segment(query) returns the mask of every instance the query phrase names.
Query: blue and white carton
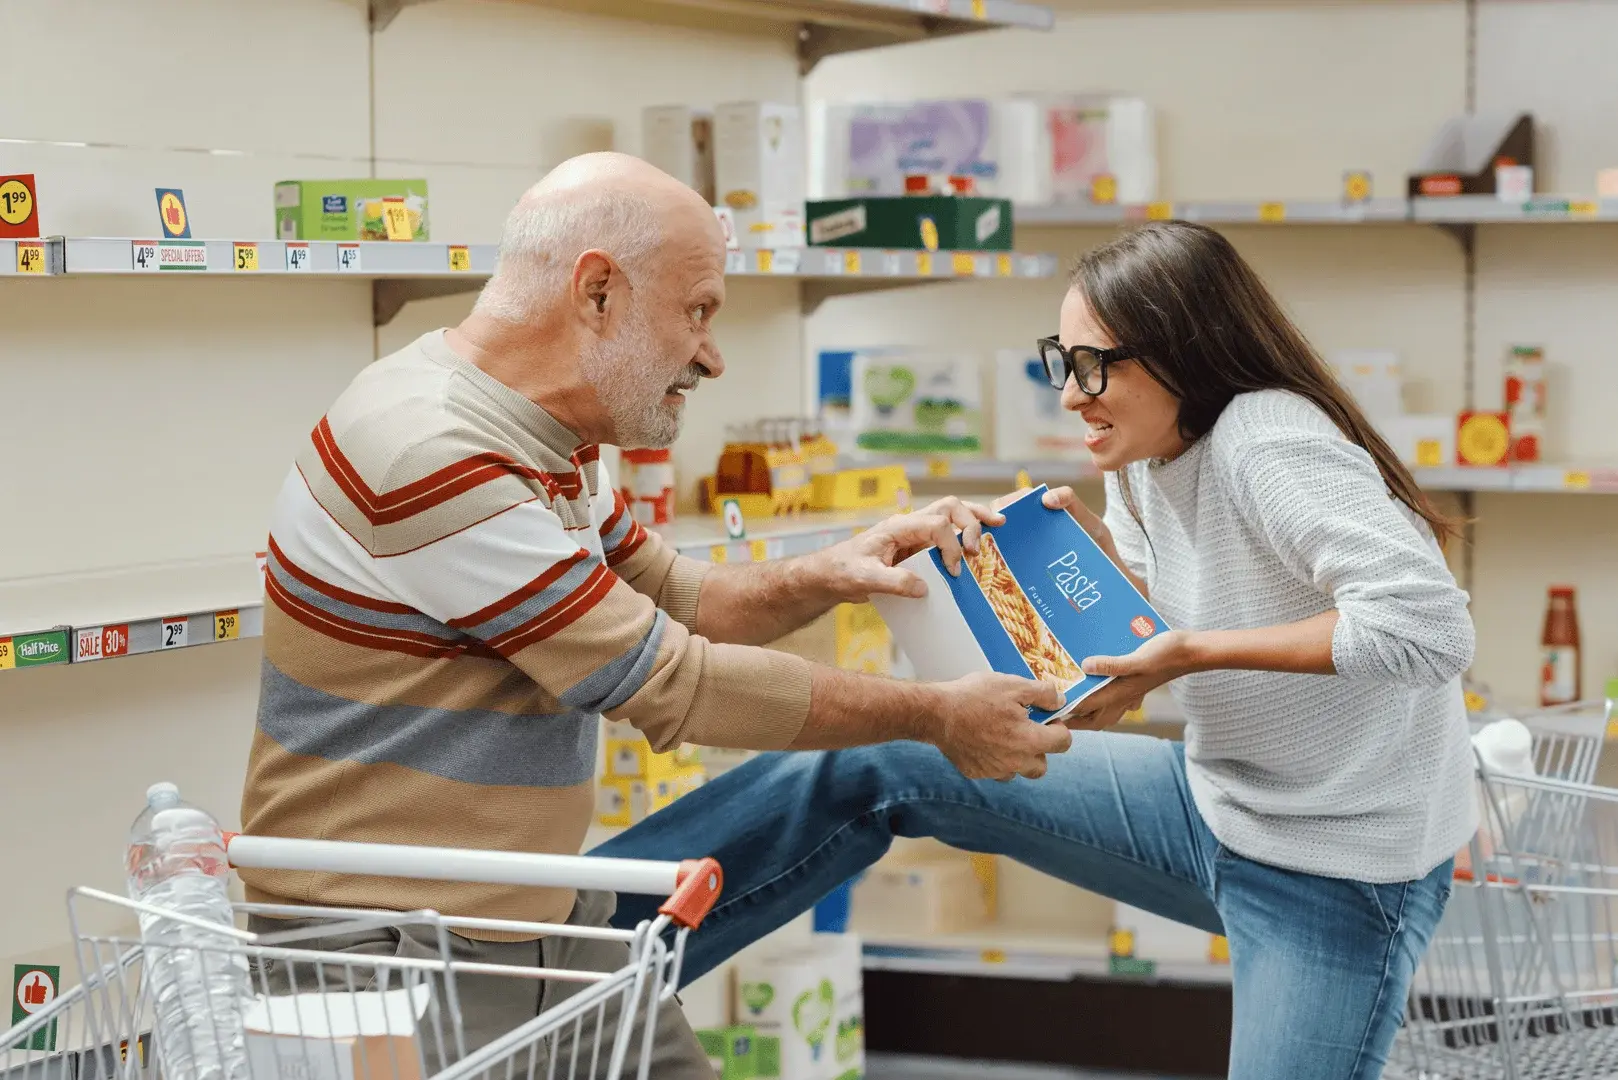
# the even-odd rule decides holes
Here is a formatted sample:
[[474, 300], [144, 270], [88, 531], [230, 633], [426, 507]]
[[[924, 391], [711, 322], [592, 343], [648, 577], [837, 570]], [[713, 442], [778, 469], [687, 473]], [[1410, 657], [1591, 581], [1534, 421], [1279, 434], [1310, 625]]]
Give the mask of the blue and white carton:
[[967, 557], [959, 578], [949, 574], [936, 547], [919, 553], [901, 564], [927, 582], [926, 598], [873, 597], [873, 602], [921, 680], [944, 681], [989, 671], [1054, 681], [1065, 688], [1065, 706], [1053, 712], [1031, 708], [1031, 718], [1045, 723], [1067, 717], [1081, 701], [1110, 681], [1110, 677], [1086, 675], [1079, 666], [1085, 658], [1098, 655], [1127, 655], [1167, 628], [1163, 618], [1068, 513], [1043, 506], [1044, 485], [1002, 509], [1004, 524], [984, 528], [979, 554]]

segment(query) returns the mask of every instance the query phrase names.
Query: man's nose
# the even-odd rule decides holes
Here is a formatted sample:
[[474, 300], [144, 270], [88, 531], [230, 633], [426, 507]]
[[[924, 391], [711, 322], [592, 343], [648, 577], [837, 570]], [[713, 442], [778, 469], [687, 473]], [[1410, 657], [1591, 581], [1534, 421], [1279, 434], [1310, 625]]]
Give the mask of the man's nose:
[[708, 378], [719, 378], [725, 370], [725, 362], [717, 345], [713, 340], [709, 338], [700, 349], [696, 361], [704, 370], [704, 376]]

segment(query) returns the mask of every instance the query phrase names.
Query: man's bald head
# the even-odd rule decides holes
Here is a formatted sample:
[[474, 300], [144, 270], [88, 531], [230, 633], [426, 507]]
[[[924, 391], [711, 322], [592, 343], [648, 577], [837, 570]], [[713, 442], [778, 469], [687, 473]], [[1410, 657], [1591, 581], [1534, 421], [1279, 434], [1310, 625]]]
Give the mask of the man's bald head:
[[614, 151], [584, 154], [561, 163], [525, 193], [511, 212], [502, 231], [497, 268], [476, 304], [479, 312], [513, 323], [528, 322], [549, 303], [563, 302], [577, 259], [587, 251], [599, 251], [613, 258], [630, 278], [640, 277], [664, 245], [724, 241], [712, 210], [697, 192], [644, 160]]
[[455, 339], [478, 351], [480, 365], [549, 409], [583, 439], [634, 447], [668, 447], [678, 434], [687, 394], [704, 378], [718, 376], [725, 367], [711, 332], [711, 319], [725, 299], [725, 240], [713, 211], [695, 191], [647, 163], [626, 155], [599, 152], [565, 161], [525, 194], [506, 221], [495, 271]]

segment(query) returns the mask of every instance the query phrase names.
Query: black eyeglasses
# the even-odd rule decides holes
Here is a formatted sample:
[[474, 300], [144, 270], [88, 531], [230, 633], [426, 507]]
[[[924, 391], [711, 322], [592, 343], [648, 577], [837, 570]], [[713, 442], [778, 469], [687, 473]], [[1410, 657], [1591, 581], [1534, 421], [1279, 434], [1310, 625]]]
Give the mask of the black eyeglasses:
[[1080, 345], [1065, 349], [1056, 336], [1038, 339], [1037, 344], [1049, 382], [1057, 390], [1063, 389], [1069, 376], [1074, 378], [1080, 390], [1091, 397], [1101, 395], [1107, 388], [1108, 368], [1112, 365], [1135, 357], [1124, 348], [1101, 349]]

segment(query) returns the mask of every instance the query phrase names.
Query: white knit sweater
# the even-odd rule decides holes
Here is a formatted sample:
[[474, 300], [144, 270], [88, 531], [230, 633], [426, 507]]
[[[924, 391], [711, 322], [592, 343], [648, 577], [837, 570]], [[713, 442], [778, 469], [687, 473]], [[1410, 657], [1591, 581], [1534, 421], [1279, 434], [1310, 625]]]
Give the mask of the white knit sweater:
[[1473, 658], [1474, 634], [1465, 593], [1457, 587], [1427, 526], [1390, 495], [1368, 453], [1346, 439], [1319, 408], [1289, 391], [1266, 391], [1236, 396], [1210, 431], [1171, 463], [1129, 465], [1129, 481], [1145, 534], [1124, 505], [1116, 475], [1108, 475], [1106, 519], [1124, 561], [1148, 582], [1151, 601], [1173, 628], [1242, 629], [1292, 623], [1334, 608], [1340, 613], [1333, 641], [1334, 677], [1222, 670], [1190, 675], [1170, 685], [1188, 720], [1185, 738], [1191, 791], [1217, 840], [1240, 855], [1283, 868], [1383, 884], [1423, 876], [1460, 848], [1475, 829], [1471, 751], [1459, 677]]

